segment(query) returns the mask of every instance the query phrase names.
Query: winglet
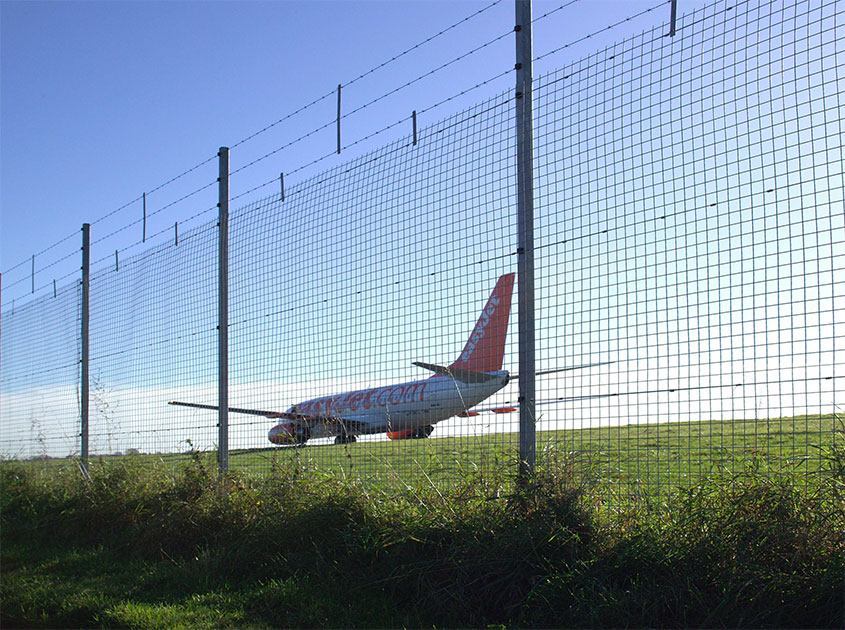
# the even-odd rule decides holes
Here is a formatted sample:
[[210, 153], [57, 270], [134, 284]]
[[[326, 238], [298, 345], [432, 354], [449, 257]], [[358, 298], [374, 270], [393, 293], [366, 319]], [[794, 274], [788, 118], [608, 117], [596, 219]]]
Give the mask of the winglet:
[[464, 348], [458, 358], [448, 368], [476, 372], [497, 371], [502, 369], [505, 345], [515, 274], [511, 273], [500, 277], [483, 310]]

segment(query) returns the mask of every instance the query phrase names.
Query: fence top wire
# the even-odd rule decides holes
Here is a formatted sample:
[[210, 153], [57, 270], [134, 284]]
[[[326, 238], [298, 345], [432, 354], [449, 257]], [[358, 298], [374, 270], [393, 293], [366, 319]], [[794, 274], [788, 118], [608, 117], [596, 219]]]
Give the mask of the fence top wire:
[[[667, 5], [672, 0], [664, 0], [658, 4], [610, 25], [597, 30], [533, 58], [533, 61], [539, 61], [573, 46], [588, 40], [598, 35], [628, 23], [635, 19], [652, 12]], [[532, 21], [537, 22], [555, 12], [556, 11], [552, 11]]]
[[[503, 0], [496, 0], [490, 4], [455, 23], [387, 60], [375, 66], [346, 83], [341, 85], [348, 87], [352, 85], [427, 44], [439, 37], [487, 11], [500, 3]], [[332, 90], [291, 113], [233, 144], [232, 149], [239, 146], [324, 100], [335, 95], [337, 91]]]
[[[378, 96], [352, 110], [341, 115], [342, 121], [407, 88], [481, 51], [511, 35], [513, 31], [509, 30], [488, 41], [428, 71], [423, 73], [401, 85]], [[360, 75], [342, 87], [348, 87], [367, 76], [454, 28], [500, 3], [502, 0], [498, 0], [466, 18], [376, 67]], [[316, 128], [244, 165], [231, 173], [233, 175], [245, 170], [291, 146], [308, 138], [319, 132], [336, 124], [334, 119]], [[460, 92], [419, 111], [420, 114], [430, 111], [512, 72], [508, 70], [479, 83], [471, 88]], [[333, 90], [311, 103], [233, 145], [233, 148], [297, 114], [310, 106], [335, 95], [337, 91]], [[403, 123], [407, 118], [402, 119], [382, 129], [343, 147], [347, 149]], [[531, 22], [536, 23], [580, 1], [571, 0], [537, 18]], [[304, 166], [310, 166], [336, 154], [334, 151]], [[260, 185], [243, 194], [247, 194], [275, 182], [275, 178], [268, 182]], [[302, 167], [288, 174], [299, 171]]]
[[[478, 83], [473, 86], [445, 98], [417, 112], [420, 115], [434, 110], [441, 106], [484, 86], [513, 72], [512, 68], [508, 69]], [[343, 149], [348, 149], [363, 143], [396, 127], [407, 122], [409, 118], [406, 116], [350, 143], [343, 145]], [[337, 155], [336, 150], [331, 151], [286, 173], [288, 177], [296, 174]], [[278, 177], [273, 178], [231, 198], [232, 202], [265, 187], [278, 184]], [[407, 142], [401, 144], [406, 147]], [[316, 133], [319, 129], [310, 133]], [[334, 124], [333, 122], [326, 126]]]
[[[423, 73], [401, 85], [386, 92], [376, 97], [354, 109], [341, 115], [339, 120], [345, 120], [395, 94], [467, 58], [472, 55], [485, 49], [511, 35], [512, 31], [508, 31], [430, 70]], [[239, 173], [251, 167], [289, 147], [308, 138], [321, 131], [336, 124], [336, 119], [332, 119], [326, 123], [306, 133], [284, 145], [273, 150], [233, 171], [231, 175]], [[337, 94], [334, 90], [319, 100]], [[387, 127], [382, 132], [400, 123], [398, 122]], [[360, 75], [359, 80], [370, 72]], [[377, 132], [368, 137], [376, 136], [381, 132]], [[343, 148], [348, 148], [353, 145], [347, 145]], [[335, 151], [328, 155], [336, 155]], [[403, 117], [403, 121], [408, 119]], [[346, 85], [347, 88], [351, 83]]]

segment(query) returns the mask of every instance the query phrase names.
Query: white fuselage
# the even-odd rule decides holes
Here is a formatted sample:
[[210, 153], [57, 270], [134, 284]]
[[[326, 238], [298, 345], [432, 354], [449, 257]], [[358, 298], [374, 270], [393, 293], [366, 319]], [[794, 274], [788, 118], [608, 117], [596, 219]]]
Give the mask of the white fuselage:
[[[365, 434], [398, 431], [427, 426], [468, 411], [507, 385], [510, 376], [507, 371], [487, 372], [496, 378], [480, 383], [468, 383], [444, 376], [440, 376], [388, 386], [350, 392], [338, 395], [312, 399], [292, 406], [287, 412], [328, 418], [339, 418], [346, 424], [351, 434]], [[323, 437], [336, 435], [338, 431], [335, 423], [328, 422], [322, 425], [311, 426], [310, 437]]]

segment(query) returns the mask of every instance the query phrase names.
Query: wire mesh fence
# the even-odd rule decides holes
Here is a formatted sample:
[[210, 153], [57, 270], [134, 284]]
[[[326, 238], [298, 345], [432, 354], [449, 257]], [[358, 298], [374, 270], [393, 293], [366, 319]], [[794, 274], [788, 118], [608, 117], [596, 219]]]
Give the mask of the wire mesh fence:
[[[421, 131], [416, 145], [408, 137], [287, 190], [284, 203], [279, 195], [232, 214], [231, 403], [233, 407], [284, 411], [296, 403], [361, 390], [360, 406], [335, 400], [332, 406], [351, 413], [350, 422], [365, 422], [369, 410], [393, 411], [389, 429], [401, 425], [396, 415], [414, 395], [398, 384], [428, 378], [432, 373], [411, 364], [415, 361], [447, 365], [460, 353], [498, 277], [513, 270], [514, 222], [507, 209], [513, 204], [513, 126], [508, 96], [501, 96]], [[485, 436], [506, 444], [513, 438], [492, 426], [465, 417], [438, 423], [434, 434], [451, 440], [407, 440], [399, 443], [403, 457], [394, 457], [395, 444], [382, 435], [360, 435], [357, 444], [334, 448], [334, 435], [311, 438], [307, 453], [294, 449], [295, 457], [313, 459], [315, 465], [350, 464], [362, 475], [383, 473], [382, 464], [401, 475], [428, 457], [454, 459], [451, 453], [462, 448], [460, 436]], [[267, 444], [268, 419], [244, 415], [230, 419], [234, 449], [257, 449]], [[233, 465], [262, 466], [275, 454], [265, 450], [233, 455]], [[510, 335], [507, 355], [515, 353], [515, 337]], [[299, 405], [304, 414], [315, 408]]]
[[80, 375], [79, 314], [80, 286], [74, 284], [56, 290], [55, 294], [41, 297], [3, 313], [0, 350], [2, 387], [0, 398], [2, 454], [5, 459], [44, 459], [58, 456], [79, 455], [80, 440], [79, 385]]
[[209, 450], [216, 447], [215, 416], [198, 421], [167, 413], [166, 402], [179, 394], [202, 395], [210, 388], [216, 393], [217, 361], [216, 305], [217, 301], [217, 229], [214, 223], [192, 229], [175, 240], [94, 272], [91, 277], [90, 424], [89, 446], [91, 455], [138, 453], [170, 454], [195, 449]]
[[[835, 2], [715, 3], [679, 18], [672, 38], [664, 27], [648, 30], [534, 80], [536, 422], [539, 463], [563, 457], [612, 495], [658, 494], [755, 457], [813, 474], [839, 425], [843, 392], [837, 364], [845, 303], [845, 206], [842, 135], [843, 12]], [[510, 292], [517, 266], [515, 93], [508, 91], [313, 177], [288, 180], [283, 190], [232, 211], [229, 230], [229, 467], [260, 475], [287, 461], [383, 485], [452, 484], [518, 467], [519, 310]], [[144, 455], [167, 460], [217, 448], [217, 223], [207, 221], [138, 254], [101, 264], [91, 276], [90, 456]], [[7, 459], [79, 456], [79, 287], [74, 284], [2, 313], [0, 449]]]
[[587, 459], [602, 478], [626, 486], [684, 485], [717, 468], [733, 468], [733, 459], [757, 453], [813, 471], [819, 467], [819, 444], [830, 444], [842, 386], [836, 380], [837, 326], [841, 337], [843, 288], [842, 13], [830, 3], [764, 3], [715, 4], [681, 18], [675, 38], [653, 29], [542, 78], [534, 93], [538, 103], [538, 346], [543, 352], [537, 370], [564, 364], [613, 363], [544, 378], [539, 427], [567, 430], [544, 437]]

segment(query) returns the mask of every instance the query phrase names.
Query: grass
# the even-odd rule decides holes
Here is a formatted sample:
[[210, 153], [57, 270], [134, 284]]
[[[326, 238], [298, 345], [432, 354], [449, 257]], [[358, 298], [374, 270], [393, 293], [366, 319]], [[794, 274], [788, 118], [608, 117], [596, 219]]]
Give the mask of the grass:
[[[737, 472], [752, 462], [769, 470], [792, 470], [796, 483], [803, 484], [817, 474], [823, 463], [822, 450], [831, 446], [840, 421], [832, 414], [720, 421], [668, 422], [554, 431], [539, 431], [536, 436], [538, 459], [566, 457], [578, 462], [577, 470], [582, 482], [611, 500], [623, 503], [648, 496], [659, 501], [676, 490], [695, 486], [700, 479], [716, 472]], [[310, 444], [304, 448], [276, 447], [230, 451], [230, 468], [250, 476], [264, 476], [280, 466], [297, 466], [323, 474], [358, 480], [377, 491], [396, 492], [408, 487], [435, 485], [441, 488], [462, 484], [468, 478], [483, 484], [487, 478], [499, 479], [502, 468], [517, 469], [518, 435], [494, 433], [478, 436], [438, 437], [426, 440], [366, 441], [346, 445]], [[189, 453], [105, 457], [103, 461], [118, 461], [125, 457], [148, 467], [180, 467], [193, 456]], [[79, 469], [75, 459], [57, 459], [33, 462], [38, 469]], [[215, 452], [203, 453], [208, 466], [214, 466]]]
[[[577, 469], [584, 483], [591, 483], [596, 489], [623, 502], [647, 495], [659, 499], [680, 488], [692, 487], [702, 478], [715, 472], [741, 470], [751, 459], [758, 466], [776, 470], [791, 469], [800, 484], [817, 473], [822, 463], [821, 450], [832, 444], [837, 426], [836, 418], [830, 414], [756, 420], [677, 422], [541, 432], [537, 433], [538, 460], [559, 457], [562, 452], [579, 463]], [[519, 440], [515, 434], [490, 434], [483, 436], [446, 437], [428, 440], [365, 442], [340, 446], [329, 445], [232, 452], [229, 462], [232, 468], [248, 474], [265, 474], [275, 466], [293, 463], [330, 474], [361, 479], [376, 488], [386, 489], [435, 484], [441, 487], [458, 484], [470, 476], [481, 483], [489, 470], [495, 477], [504, 465], [515, 471]]]
[[843, 627], [845, 603], [845, 461], [842, 431], [821, 450], [813, 476], [794, 465], [773, 469], [771, 460], [751, 451], [735, 468], [715, 466], [688, 487], [664, 494], [661, 501], [633, 500], [610, 508], [585, 460], [566, 448], [547, 449], [534, 481], [516, 488], [509, 461], [443, 486], [435, 483], [385, 487], [279, 459], [260, 476], [237, 470], [220, 483], [213, 463], [202, 453], [176, 466], [138, 457], [92, 462], [90, 481], [71, 468], [43, 468], [7, 462], [0, 465], [1, 627], [241, 628], [284, 627], [773, 627]]

